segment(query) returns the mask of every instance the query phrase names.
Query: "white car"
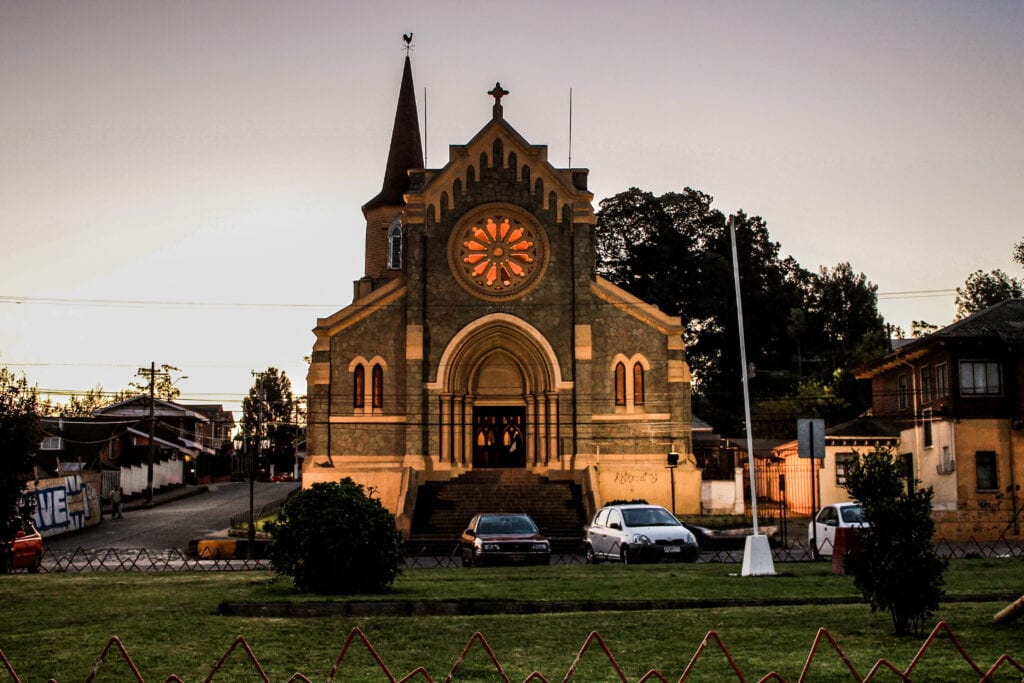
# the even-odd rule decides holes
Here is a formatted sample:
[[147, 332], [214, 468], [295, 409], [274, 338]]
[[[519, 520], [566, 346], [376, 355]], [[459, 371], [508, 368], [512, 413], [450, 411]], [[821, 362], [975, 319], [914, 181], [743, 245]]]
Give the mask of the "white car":
[[831, 504], [821, 508], [808, 526], [808, 543], [815, 557], [831, 556], [835, 545], [836, 529], [841, 528], [860, 528], [868, 526], [864, 518], [864, 511], [860, 504], [847, 502]]
[[614, 560], [626, 563], [665, 560], [695, 562], [698, 552], [698, 544], [693, 534], [670, 512], [662, 506], [643, 504], [607, 505], [596, 513], [591, 523], [587, 528], [585, 544], [588, 563], [596, 564], [604, 560]]

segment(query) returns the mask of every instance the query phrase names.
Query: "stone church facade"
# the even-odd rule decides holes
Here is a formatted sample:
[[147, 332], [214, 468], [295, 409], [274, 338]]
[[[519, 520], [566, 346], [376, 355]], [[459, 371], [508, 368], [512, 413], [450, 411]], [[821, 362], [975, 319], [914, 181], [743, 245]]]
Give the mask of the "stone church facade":
[[700, 512], [700, 476], [692, 457], [690, 379], [679, 317], [670, 317], [595, 274], [594, 232], [596, 219], [585, 168], [557, 168], [548, 161], [546, 146], [530, 144], [505, 120], [502, 99], [507, 93], [496, 83], [490, 121], [466, 144], [450, 146], [449, 160], [442, 168], [424, 169], [410, 62], [407, 57], [382, 191], [362, 208], [366, 219], [365, 276], [356, 282], [353, 303], [318, 321], [308, 378], [308, 452], [303, 471], [304, 486], [349, 477], [369, 488], [398, 517], [400, 529], [408, 530], [419, 485], [483, 468], [523, 468], [553, 479], [571, 479], [582, 487], [589, 508], [613, 499], [647, 499], [688, 515]]

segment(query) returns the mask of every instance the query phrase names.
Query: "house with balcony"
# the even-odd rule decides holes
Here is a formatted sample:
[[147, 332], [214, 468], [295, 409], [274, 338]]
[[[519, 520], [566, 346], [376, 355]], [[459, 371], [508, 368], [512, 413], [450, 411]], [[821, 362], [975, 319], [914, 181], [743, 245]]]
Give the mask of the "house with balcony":
[[909, 341], [876, 361], [857, 369], [855, 376], [872, 382], [872, 413], [875, 418], [900, 425], [897, 451], [909, 474], [934, 491], [933, 510], [937, 537], [949, 540], [1021, 540], [1024, 523], [1024, 499], [1020, 493], [1024, 480], [1024, 299], [1009, 299], [958, 321], [927, 336]]

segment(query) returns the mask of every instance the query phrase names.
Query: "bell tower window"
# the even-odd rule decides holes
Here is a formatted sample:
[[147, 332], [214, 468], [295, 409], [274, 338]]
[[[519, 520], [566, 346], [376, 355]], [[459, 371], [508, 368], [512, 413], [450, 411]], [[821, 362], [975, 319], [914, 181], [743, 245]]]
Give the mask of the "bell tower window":
[[387, 268], [394, 270], [400, 270], [402, 267], [402, 239], [403, 237], [400, 216], [394, 219], [391, 224], [388, 231], [388, 259]]

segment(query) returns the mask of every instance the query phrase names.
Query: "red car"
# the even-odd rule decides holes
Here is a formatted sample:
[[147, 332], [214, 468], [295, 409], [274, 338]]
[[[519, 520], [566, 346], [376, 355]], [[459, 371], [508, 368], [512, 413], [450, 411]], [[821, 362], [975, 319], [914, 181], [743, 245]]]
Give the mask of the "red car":
[[13, 556], [9, 561], [8, 570], [25, 568], [32, 573], [38, 572], [41, 565], [43, 553], [43, 546], [42, 537], [30, 522], [22, 518], [14, 519], [16, 530], [13, 545]]
[[463, 567], [479, 566], [486, 564], [550, 564], [551, 550], [549, 541], [541, 534], [533, 520], [527, 514], [513, 513], [488, 513], [474, 516], [460, 538], [460, 546]]

